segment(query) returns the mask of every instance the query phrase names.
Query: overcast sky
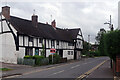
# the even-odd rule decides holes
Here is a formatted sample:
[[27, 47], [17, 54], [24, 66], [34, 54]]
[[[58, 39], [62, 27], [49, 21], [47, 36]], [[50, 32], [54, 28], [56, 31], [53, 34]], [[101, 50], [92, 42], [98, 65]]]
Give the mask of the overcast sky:
[[[109, 30], [109, 26], [108, 25], [104, 25], [104, 22], [108, 22], [109, 20], [109, 16], [112, 15], [112, 23], [114, 24], [114, 28], [116, 29], [118, 25], [118, 1], [120, 0], [54, 0], [43, 0], [45, 1], [39, 0], [26, 0], [26, 2], [23, 0], [17, 1], [19, 0], [0, 0], [0, 7], [7, 5], [11, 7], [11, 15], [14, 16], [20, 17], [25, 19], [29, 19], [30, 20], [35, 8], [35, 14], [37, 14], [39, 18], [39, 22], [46, 23], [47, 21], [50, 25], [51, 21], [51, 19], [54, 20], [55, 18], [57, 25], [57, 27], [62, 28], [81, 28], [85, 41], [88, 41], [88, 35], [90, 35], [90, 39], [91, 43], [94, 43], [95, 41], [95, 37], [100, 29], [100, 28], [104, 28], [107, 30]], [[52, 19], [51, 17], [52, 14]], [[0, 10], [1, 12], [1, 8]]]

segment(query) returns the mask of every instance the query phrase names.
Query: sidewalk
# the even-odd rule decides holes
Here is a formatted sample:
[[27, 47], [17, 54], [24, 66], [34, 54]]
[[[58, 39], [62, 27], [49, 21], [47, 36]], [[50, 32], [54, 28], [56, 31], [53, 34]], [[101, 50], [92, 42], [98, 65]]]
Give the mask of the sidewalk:
[[104, 79], [102, 78], [107, 79], [113, 80], [113, 78], [114, 78], [112, 69], [110, 67], [110, 60], [107, 61], [97, 69], [87, 76], [87, 78], [90, 78], [88, 79], [92, 78], [96, 78], [97, 79], [101, 78]]

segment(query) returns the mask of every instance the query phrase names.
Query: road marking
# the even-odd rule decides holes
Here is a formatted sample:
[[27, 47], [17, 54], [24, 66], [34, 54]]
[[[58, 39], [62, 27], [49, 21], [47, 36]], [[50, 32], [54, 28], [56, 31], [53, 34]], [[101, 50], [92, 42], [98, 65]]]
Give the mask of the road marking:
[[109, 60], [105, 60], [93, 68], [81, 75], [74, 80], [81, 80], [82, 79], [91, 73], [102, 65], [107, 61]]
[[59, 71], [55, 73], [48, 75], [49, 76], [55, 75], [61, 73], [65, 71], [63, 70], [61, 71]]
[[81, 65], [77, 65], [72, 67], [71, 68], [71, 69], [75, 68]]
[[56, 74], [64, 72], [64, 70], [60, 71], [52, 74]]
[[52, 69], [64, 66], [75, 63], [73, 62], [69, 63], [68, 63], [61, 65], [59, 65], [55, 67], [47, 68], [38, 70], [38, 69], [34, 71], [23, 73], [25, 74], [14, 76], [6, 77], [3, 78], [11, 78], [12, 77], [12, 78], [20, 76], [26, 75], [34, 73], [43, 71]]

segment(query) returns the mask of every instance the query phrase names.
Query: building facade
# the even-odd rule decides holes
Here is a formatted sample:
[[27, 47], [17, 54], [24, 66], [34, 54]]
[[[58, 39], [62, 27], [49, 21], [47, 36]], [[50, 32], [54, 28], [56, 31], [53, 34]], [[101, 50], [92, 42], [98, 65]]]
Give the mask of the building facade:
[[[38, 55], [42, 55], [42, 54], [46, 57], [48, 57], [51, 53], [50, 54], [50, 49], [52, 48], [56, 49], [56, 53], [60, 55], [60, 56], [64, 58], [67, 57], [68, 61], [70, 59], [80, 59], [81, 57], [81, 52], [83, 48], [83, 38], [82, 33], [80, 28], [74, 29], [61, 29], [56, 27], [56, 23], [55, 20], [50, 24], [46, 23], [42, 23], [38, 22], [38, 16], [34, 14], [32, 15], [31, 20], [28, 20], [13, 16], [10, 15], [10, 7], [6, 6], [4, 6], [3, 8], [2, 6], [2, 11], [0, 14], [0, 48], [2, 55], [0, 58], [1, 63], [2, 62], [9, 63], [17, 63], [17, 58], [22, 58], [26, 55], [32, 55], [30, 56]], [[44, 55], [43, 53], [44, 51]]]

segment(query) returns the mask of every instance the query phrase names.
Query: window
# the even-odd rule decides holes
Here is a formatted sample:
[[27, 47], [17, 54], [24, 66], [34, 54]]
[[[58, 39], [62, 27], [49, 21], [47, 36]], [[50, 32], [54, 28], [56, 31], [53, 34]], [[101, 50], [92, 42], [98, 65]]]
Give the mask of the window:
[[70, 51], [68, 51], [68, 55], [70, 55]]
[[71, 51], [71, 55], [73, 55], [73, 51]]
[[33, 49], [31, 48], [26, 48], [25, 51], [25, 55], [28, 55], [33, 56]]
[[29, 42], [33, 42], [33, 37], [29, 37]]
[[73, 55], [73, 51], [68, 51], [68, 55]]
[[72, 43], [68, 43], [68, 46], [74, 46], [74, 44]]
[[43, 39], [39, 38], [39, 43], [42, 43], [43, 41]]

